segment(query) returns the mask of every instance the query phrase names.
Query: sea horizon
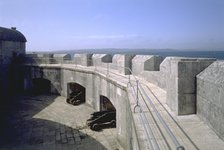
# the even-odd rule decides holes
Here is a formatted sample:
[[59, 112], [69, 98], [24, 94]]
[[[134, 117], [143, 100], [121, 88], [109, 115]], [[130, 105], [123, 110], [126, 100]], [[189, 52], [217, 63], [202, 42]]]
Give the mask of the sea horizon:
[[118, 54], [126, 54], [145, 55], [158, 55], [164, 57], [170, 56], [185, 57], [193, 57], [200, 58], [198, 57], [205, 58], [215, 58], [219, 60], [223, 60], [224, 58], [224, 50], [197, 50], [189, 49], [191, 50], [184, 49], [186, 50], [174, 49], [141, 49], [115, 48], [103, 48], [101, 49], [78, 49], [68, 50], [42, 51], [27, 51], [27, 53], [47, 53], [58, 54], [67, 53], [73, 56], [78, 53], [82, 53], [99, 54], [113, 54], [111, 55]]

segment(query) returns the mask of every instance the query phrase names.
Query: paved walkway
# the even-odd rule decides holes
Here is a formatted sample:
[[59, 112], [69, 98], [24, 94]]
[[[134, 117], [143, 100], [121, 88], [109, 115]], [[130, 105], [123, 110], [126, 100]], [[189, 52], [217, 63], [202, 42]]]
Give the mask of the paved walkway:
[[15, 99], [9, 111], [11, 113], [7, 115], [7, 120], [4, 131], [0, 137], [0, 149], [11, 150], [23, 150], [34, 149], [48, 150], [52, 149], [57, 150], [98, 150], [105, 150], [103, 149], [116, 150], [121, 149], [116, 139], [116, 129], [105, 129], [100, 132], [96, 132], [89, 129], [86, 125], [86, 121], [94, 110], [90, 107], [84, 104], [78, 106], [74, 106], [70, 105], [65, 102], [65, 98], [60, 96], [44, 95], [46, 96], [33, 96], [19, 97]]
[[[210, 149], [223, 150], [224, 148], [224, 143], [206, 123], [205, 123], [196, 115], [176, 116], [169, 108], [166, 103], [166, 92], [153, 84], [148, 83], [142, 85], [144, 89], [147, 94], [151, 99], [156, 108], [161, 115], [172, 132], [179, 142], [180, 144], [184, 146], [186, 150], [212, 150]], [[171, 140], [169, 136], [155, 114], [155, 112], [147, 100], [147, 99], [144, 95], [142, 100], [140, 97], [140, 103], [143, 107], [142, 106], [143, 111], [146, 115], [146, 116], [149, 121], [149, 125], [152, 129], [152, 133], [153, 133], [160, 149], [175, 149], [175, 146]], [[145, 142], [140, 145], [141, 149], [151, 149], [148, 143]], [[142, 127], [137, 125], [137, 132], [140, 133], [144, 133]], [[137, 122], [142, 123], [137, 115]], [[142, 134], [141, 135], [141, 139], [146, 139]], [[138, 115], [138, 113], [134, 114]]]

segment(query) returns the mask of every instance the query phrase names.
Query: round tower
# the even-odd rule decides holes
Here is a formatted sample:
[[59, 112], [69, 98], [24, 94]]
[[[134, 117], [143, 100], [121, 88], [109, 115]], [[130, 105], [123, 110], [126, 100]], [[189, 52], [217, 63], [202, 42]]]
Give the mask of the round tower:
[[16, 31], [16, 27], [12, 27], [11, 29], [2, 27], [0, 27], [0, 64], [9, 64], [12, 60], [15, 57], [20, 55], [24, 55], [25, 54], [26, 42], [27, 41], [25, 37], [22, 33], [17, 30]]

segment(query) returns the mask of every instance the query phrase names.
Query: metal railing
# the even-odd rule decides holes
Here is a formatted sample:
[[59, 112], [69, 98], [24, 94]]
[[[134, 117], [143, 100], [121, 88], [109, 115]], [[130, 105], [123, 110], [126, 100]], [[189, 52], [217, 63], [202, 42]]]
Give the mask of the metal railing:
[[161, 115], [160, 114], [158, 110], [156, 108], [151, 99], [148, 95], [143, 88], [141, 84], [139, 84], [140, 89], [143, 93], [147, 99], [154, 111], [155, 112], [157, 117], [162, 125], [163, 126], [170, 137], [175, 145], [177, 150], [183, 150], [185, 149], [178, 141], [168, 126]]
[[[146, 117], [145, 113], [143, 113], [142, 107], [139, 105], [138, 105], [140, 116], [141, 121], [143, 125], [143, 127], [147, 137], [147, 140], [150, 145], [153, 149], [158, 150], [159, 148], [158, 144], [154, 135], [150, 126], [149, 125], [148, 119]], [[132, 93], [133, 97], [137, 97], [137, 94], [134, 87], [132, 87], [133, 92]], [[136, 108], [137, 104], [134, 108], [134, 113], [136, 113], [135, 110], [137, 107]], [[135, 100], [136, 102], [138, 101], [136, 100]]]
[[[86, 59], [86, 65], [90, 64], [94, 71], [100, 72], [101, 73], [105, 73], [106, 77], [112, 77], [112, 75], [114, 75], [122, 77], [123, 79], [127, 79], [127, 76], [123, 75], [116, 71], [118, 67], [124, 69], [124, 73], [127, 69], [129, 73], [128, 76], [128, 82], [123, 81], [125, 82], [122, 83], [127, 83], [127, 87], [131, 86], [134, 92], [132, 93], [135, 98], [136, 104], [134, 107], [134, 113], [136, 113], [136, 109], [140, 107], [140, 111], [139, 111], [141, 119], [147, 138], [148, 141], [153, 148], [154, 149], [159, 149], [159, 147], [155, 137], [153, 134], [152, 129], [149, 124], [150, 124], [145, 114], [142, 110], [142, 106], [139, 103], [139, 93], [142, 92], [153, 109], [157, 117], [164, 128], [168, 134], [175, 145], [177, 150], [184, 150], [184, 148], [178, 141], [175, 136], [170, 129], [153, 103], [151, 99], [147, 94], [139, 81], [130, 68], [123, 66], [118, 66], [112, 63], [103, 63], [100, 65], [95, 61], [97, 60], [90, 59]], [[80, 65], [74, 60], [68, 59], [70, 60], [64, 59], [46, 58], [42, 58], [38, 57], [40, 58], [30, 58], [32, 59], [27, 62], [25, 63], [38, 64], [57, 64], [61, 65], [68, 64], [72, 64], [76, 66], [74, 67], [79, 67]], [[133, 77], [133, 80], [130, 78]], [[148, 111], [150, 111], [149, 108]]]

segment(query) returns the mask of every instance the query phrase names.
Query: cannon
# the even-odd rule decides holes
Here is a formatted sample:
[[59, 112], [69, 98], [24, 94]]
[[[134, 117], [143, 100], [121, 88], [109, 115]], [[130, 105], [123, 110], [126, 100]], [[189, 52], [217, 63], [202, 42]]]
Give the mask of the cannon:
[[77, 92], [72, 92], [66, 100], [67, 103], [74, 105], [78, 105], [84, 102], [84, 96], [82, 92], [76, 93]]
[[99, 111], [101, 112], [96, 112], [92, 114], [91, 113], [92, 117], [91, 118], [87, 120], [87, 124], [90, 128], [91, 129], [96, 131], [100, 131], [101, 129], [108, 128], [115, 128], [116, 126], [116, 111]]

